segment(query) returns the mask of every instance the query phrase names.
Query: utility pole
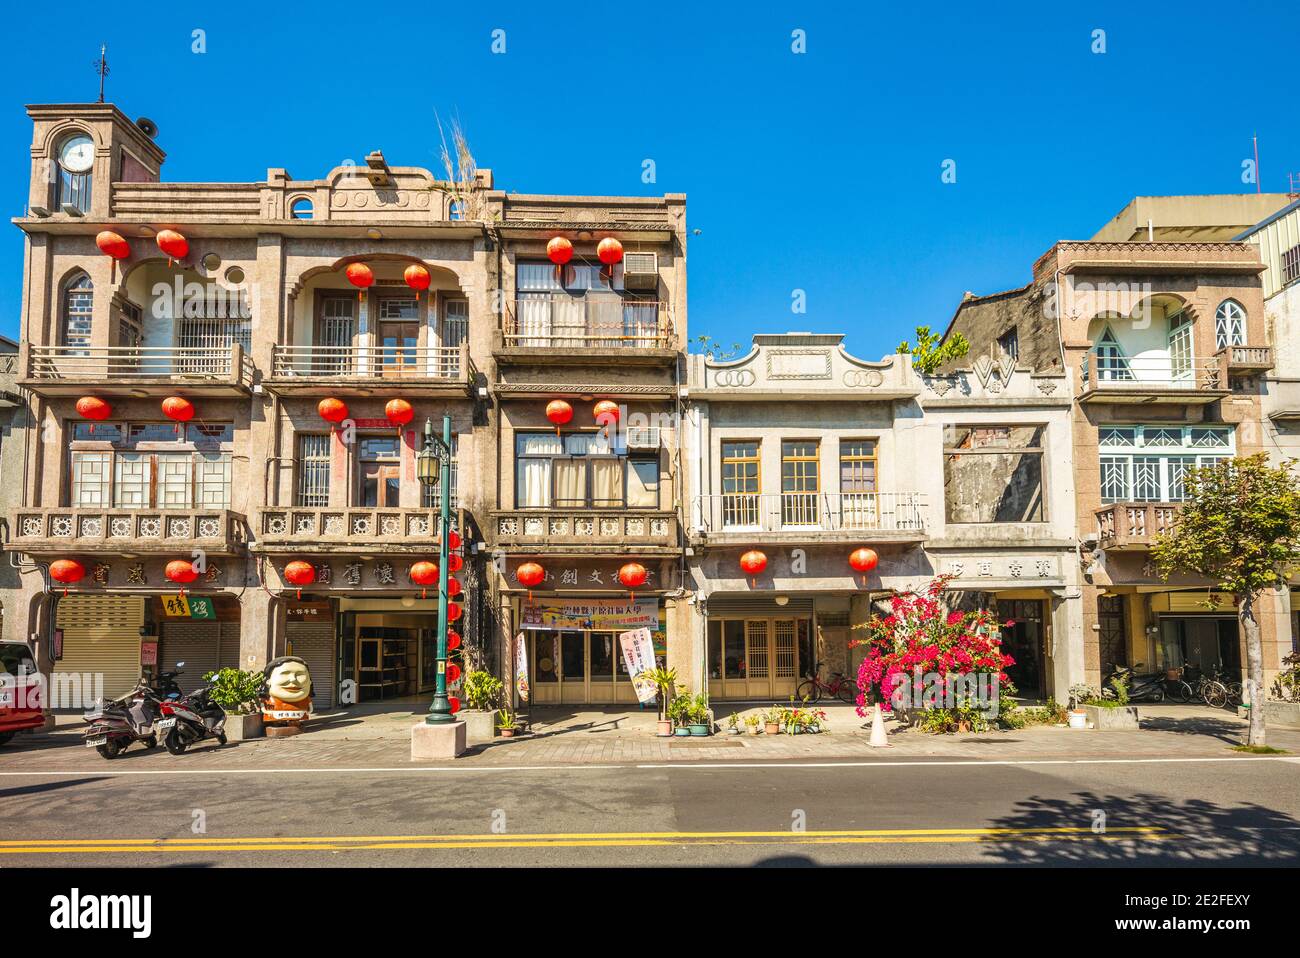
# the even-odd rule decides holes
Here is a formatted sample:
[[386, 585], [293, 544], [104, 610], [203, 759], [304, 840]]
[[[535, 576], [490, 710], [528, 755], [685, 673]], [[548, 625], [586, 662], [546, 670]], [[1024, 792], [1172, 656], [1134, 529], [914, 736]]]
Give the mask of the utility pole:
[[426, 724], [443, 724], [455, 721], [447, 693], [446, 671], [448, 652], [448, 592], [451, 521], [450, 496], [451, 422], [449, 414], [444, 414], [441, 441], [434, 436], [432, 418], [426, 420], [423, 447], [417, 458], [418, 479], [425, 485], [433, 484], [436, 469], [439, 497], [438, 543], [439, 547], [438, 574], [438, 602], [437, 657], [435, 694], [428, 714], [425, 719]]

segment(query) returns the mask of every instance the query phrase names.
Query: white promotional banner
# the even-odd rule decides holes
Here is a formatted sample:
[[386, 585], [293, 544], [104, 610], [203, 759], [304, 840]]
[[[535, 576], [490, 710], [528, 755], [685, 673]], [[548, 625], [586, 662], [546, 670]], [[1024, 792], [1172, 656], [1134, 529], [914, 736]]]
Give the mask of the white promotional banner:
[[630, 677], [639, 702], [646, 704], [654, 701], [657, 694], [656, 687], [646, 674], [656, 668], [656, 664], [651, 632], [647, 627], [620, 633], [619, 640], [627, 671]]
[[515, 673], [515, 682], [520, 699], [525, 702], [529, 701], [529, 679], [527, 645], [524, 634], [520, 632], [516, 638]]

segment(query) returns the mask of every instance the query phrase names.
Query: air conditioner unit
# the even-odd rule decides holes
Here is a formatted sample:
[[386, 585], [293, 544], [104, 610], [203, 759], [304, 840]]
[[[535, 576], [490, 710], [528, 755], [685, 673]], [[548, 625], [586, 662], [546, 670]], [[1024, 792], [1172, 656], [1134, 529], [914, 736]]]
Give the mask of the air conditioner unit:
[[626, 435], [626, 445], [629, 450], [658, 450], [660, 446], [660, 427], [654, 426], [642, 427], [628, 427]]
[[658, 269], [657, 254], [652, 252], [626, 252], [623, 259], [625, 288], [630, 289], [652, 290], [658, 287]]

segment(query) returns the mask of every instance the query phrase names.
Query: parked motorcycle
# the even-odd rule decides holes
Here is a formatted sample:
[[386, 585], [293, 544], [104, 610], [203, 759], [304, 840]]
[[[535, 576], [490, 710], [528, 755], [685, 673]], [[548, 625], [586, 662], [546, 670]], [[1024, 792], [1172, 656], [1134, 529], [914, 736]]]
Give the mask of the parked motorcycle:
[[210, 698], [213, 684], [209, 682], [188, 695], [161, 703], [161, 716], [155, 724], [158, 734], [162, 735], [164, 745], [171, 754], [180, 755], [191, 745], [209, 738], [215, 738], [219, 745], [225, 745], [228, 740], [224, 732], [225, 711]]
[[1166, 672], [1148, 673], [1136, 673], [1125, 666], [1117, 666], [1107, 681], [1108, 686], [1118, 677], [1127, 683], [1129, 701], [1146, 701], [1157, 703], [1165, 701], [1168, 678]]
[[182, 693], [175, 680], [184, 662], [179, 662], [177, 671], [162, 672], [150, 679], [142, 678], [131, 691], [115, 699], [100, 703], [83, 713], [83, 717], [89, 724], [83, 732], [84, 745], [95, 748], [104, 759], [113, 759], [134, 742], [141, 742], [150, 750], [158, 745], [156, 726], [165, 702], [179, 699]]

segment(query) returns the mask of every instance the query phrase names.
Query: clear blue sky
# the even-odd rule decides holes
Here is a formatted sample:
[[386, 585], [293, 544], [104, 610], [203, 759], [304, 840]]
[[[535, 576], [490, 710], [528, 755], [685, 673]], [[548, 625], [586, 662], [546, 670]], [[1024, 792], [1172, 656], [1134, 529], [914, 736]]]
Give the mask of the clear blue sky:
[[[921, 323], [943, 328], [964, 291], [989, 292], [1024, 284], [1033, 260], [1056, 239], [1088, 237], [1136, 194], [1243, 192], [1241, 165], [1259, 133], [1264, 189], [1283, 192], [1287, 168], [1300, 171], [1300, 128], [1294, 64], [1295, 5], [1242, 3], [1120, 4], [900, 4], [883, 10], [848, 4], [566, 3], [428, 5], [291, 3], [18, 4], [7, 12], [0, 71], [5, 106], [0, 155], [8, 216], [21, 215], [29, 172], [27, 102], [93, 101], [98, 43], [109, 43], [108, 98], [129, 114], [157, 121], [169, 181], [254, 181], [276, 166], [306, 180], [379, 147], [392, 163], [438, 166], [434, 112], [460, 115], [480, 165], [494, 169], [497, 186], [511, 191], [608, 194], [688, 193], [690, 272], [690, 331], [746, 344], [754, 331], [844, 331], [852, 352], [878, 358]], [[18, 335], [22, 234], [9, 226], [0, 242], [0, 333]], [[191, 53], [191, 30], [206, 30], [207, 53]], [[791, 30], [806, 30], [807, 53], [791, 53]], [[807, 291], [807, 313], [791, 314], [793, 289]], [[1106, 54], [1091, 53], [1093, 29], [1106, 30]], [[657, 163], [657, 184], [640, 182], [645, 158]], [[489, 49], [495, 28], [506, 30], [506, 54]], [[957, 163], [956, 184], [939, 179], [945, 158]]]

